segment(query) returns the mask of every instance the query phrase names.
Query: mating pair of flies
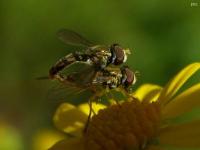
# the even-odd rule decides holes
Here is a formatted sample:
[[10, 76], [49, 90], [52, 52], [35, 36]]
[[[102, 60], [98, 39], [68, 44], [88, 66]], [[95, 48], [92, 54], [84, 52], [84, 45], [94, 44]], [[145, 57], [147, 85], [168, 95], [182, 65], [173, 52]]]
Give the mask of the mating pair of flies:
[[[92, 111], [92, 102], [95, 101], [111, 89], [120, 89], [124, 93], [128, 95], [129, 88], [136, 82], [136, 77], [134, 72], [127, 66], [120, 66], [127, 61], [127, 55], [130, 54], [129, 49], [125, 49], [121, 47], [121, 46], [117, 44], [113, 44], [109, 46], [103, 45], [96, 45], [84, 38], [79, 34], [73, 31], [67, 29], [63, 29], [57, 32], [59, 39], [68, 45], [81, 46], [85, 46], [84, 50], [80, 51], [75, 51], [65, 56], [60, 59], [50, 68], [49, 73], [49, 78], [58, 80], [60, 82], [65, 86], [73, 88], [75, 87], [83, 90], [89, 89], [94, 95], [89, 99], [90, 112], [89, 113], [88, 120], [85, 127], [85, 132], [88, 126]], [[73, 70], [67, 73], [63, 71], [73, 66], [79, 66]]]

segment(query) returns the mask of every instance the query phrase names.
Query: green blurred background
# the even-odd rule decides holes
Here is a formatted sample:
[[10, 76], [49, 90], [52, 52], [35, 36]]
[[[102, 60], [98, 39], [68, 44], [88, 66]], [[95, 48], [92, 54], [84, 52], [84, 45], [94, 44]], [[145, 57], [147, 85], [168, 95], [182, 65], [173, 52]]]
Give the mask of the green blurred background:
[[[38, 130], [52, 125], [52, 116], [58, 103], [47, 100], [46, 96], [51, 86], [51, 81], [39, 81], [35, 80], [36, 77], [46, 75], [50, 67], [60, 58], [75, 48], [67, 46], [58, 40], [56, 36], [56, 31], [61, 28], [68, 28], [77, 31], [92, 41], [102, 44], [110, 44], [114, 42], [120, 43], [123, 46], [131, 49], [132, 54], [128, 59], [128, 63], [133, 69], [138, 70], [140, 74], [136, 87], [144, 83], [153, 83], [163, 85], [179, 70], [188, 64], [195, 61], [199, 61], [200, 57], [200, 1], [194, 1], [187, 0], [165, 1], [151, 0], [147, 1], [131, 0], [124, 1], [120, 0], [95, 0], [61, 0], [57, 1], [39, 0], [0, 0], [0, 7], [0, 73], [0, 119], [10, 124], [16, 129], [24, 144], [19, 149], [30, 149], [32, 137]], [[192, 2], [198, 3], [198, 6], [191, 7]]]

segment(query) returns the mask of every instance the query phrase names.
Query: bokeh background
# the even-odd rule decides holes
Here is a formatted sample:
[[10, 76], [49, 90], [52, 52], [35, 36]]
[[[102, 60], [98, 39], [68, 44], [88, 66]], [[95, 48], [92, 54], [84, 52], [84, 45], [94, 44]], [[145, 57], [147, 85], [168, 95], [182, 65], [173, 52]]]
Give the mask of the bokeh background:
[[[196, 0], [177, 0], [165, 1], [151, 0], [147, 1], [131, 0], [96, 0], [61, 0], [57, 1], [39, 0], [1, 0], [0, 3], [0, 102], [0, 137], [7, 137], [3, 139], [4, 146], [0, 147], [1, 150], [19, 150], [32, 149], [33, 141], [36, 133], [40, 132], [40, 130], [53, 128], [52, 119], [53, 112], [59, 103], [55, 101], [51, 101], [47, 99], [47, 95], [52, 83], [49, 81], [39, 81], [35, 80], [36, 77], [48, 74], [48, 69], [61, 57], [65, 55], [75, 48], [65, 45], [57, 39], [56, 34], [57, 30], [61, 28], [68, 28], [77, 31], [89, 39], [99, 44], [110, 44], [114, 42], [120, 43], [122, 46], [130, 48], [133, 54], [129, 56], [127, 64], [132, 68], [139, 71], [140, 75], [136, 87], [144, 83], [153, 83], [163, 85], [179, 70], [188, 64], [195, 61], [199, 61], [200, 57], [200, 1]], [[199, 79], [197, 76], [193, 79], [195, 83]], [[76, 101], [78, 104], [81, 100]]]

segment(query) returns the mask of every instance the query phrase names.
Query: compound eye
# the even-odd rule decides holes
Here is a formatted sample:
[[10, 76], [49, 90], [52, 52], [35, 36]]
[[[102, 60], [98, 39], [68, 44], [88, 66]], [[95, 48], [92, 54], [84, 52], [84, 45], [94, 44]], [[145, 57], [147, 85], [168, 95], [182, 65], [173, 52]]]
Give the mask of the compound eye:
[[117, 44], [114, 48], [114, 53], [116, 54], [116, 58], [114, 63], [116, 64], [114, 65], [119, 65], [123, 63], [124, 61], [125, 54], [123, 48], [118, 45]]
[[124, 63], [126, 59], [126, 55], [125, 52], [123, 48], [117, 44], [113, 44], [112, 46], [111, 44], [112, 58], [112, 63], [116, 65], [119, 65], [123, 63], [123, 61]]
[[127, 77], [126, 82], [126, 86], [129, 86], [135, 83], [136, 81], [135, 75], [133, 71], [128, 68], [125, 68], [125, 73]]

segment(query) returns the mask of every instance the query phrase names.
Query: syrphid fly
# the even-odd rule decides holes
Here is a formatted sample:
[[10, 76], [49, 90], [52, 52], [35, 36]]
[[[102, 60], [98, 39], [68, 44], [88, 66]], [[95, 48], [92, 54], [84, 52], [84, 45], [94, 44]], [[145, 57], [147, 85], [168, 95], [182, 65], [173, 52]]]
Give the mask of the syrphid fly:
[[[128, 90], [129, 89], [131, 85], [135, 84], [136, 80], [136, 78], [135, 74], [128, 66], [116, 67], [107, 67], [101, 70], [96, 71], [94, 67], [96, 67], [93, 65], [88, 63], [82, 62], [78, 62], [80, 63], [75, 63], [70, 66], [73, 66], [78, 65], [79, 67], [78, 69], [71, 72], [67, 74], [65, 73], [60, 72], [56, 75], [56, 79], [62, 83], [62, 86], [65, 86], [67, 90], [68, 89], [72, 88], [76, 88], [83, 92], [83, 91], [88, 90], [92, 93], [93, 93], [91, 97], [89, 98], [89, 102], [90, 110], [87, 123], [86, 124], [84, 132], [85, 131], [87, 131], [87, 127], [91, 116], [92, 110], [92, 102], [96, 101], [108, 92], [113, 89], [120, 91], [127, 96], [129, 95]], [[77, 93], [72, 93], [75, 94]]]
[[93, 65], [86, 63], [80, 62], [76, 64], [80, 65], [83, 68], [77, 71], [73, 71], [67, 74], [61, 72], [55, 77], [62, 83], [68, 85], [68, 83], [73, 83], [74, 86], [85, 88], [92, 87], [97, 87], [99, 86], [104, 89], [109, 89], [122, 88], [128, 92], [131, 85], [135, 84], [136, 80], [136, 77], [134, 72], [127, 66], [118, 67], [112, 68], [114, 67], [108, 67], [104, 69], [97, 71], [95, 70]]
[[[60, 40], [69, 45], [77, 45], [86, 47], [81, 51], [75, 51], [65, 56], [60, 59], [50, 68], [49, 73], [49, 78], [59, 80], [62, 86], [62, 90], [66, 88], [65, 92], [69, 91], [70, 88], [76, 89], [80, 92], [87, 90], [91, 91], [93, 93], [89, 100], [90, 111], [89, 113], [88, 120], [85, 127], [86, 132], [92, 111], [92, 102], [97, 100], [104, 94], [111, 89], [120, 89], [126, 94], [128, 94], [128, 88], [136, 82], [136, 77], [134, 72], [126, 66], [120, 67], [118, 66], [124, 63], [127, 59], [127, 55], [130, 54], [129, 49], [124, 49], [118, 44], [113, 44], [109, 46], [104, 45], [100, 45], [94, 44], [84, 38], [79, 34], [71, 30], [63, 29], [58, 32], [58, 36]], [[70, 71], [71, 66], [73, 69], [73, 66], [77, 66], [77, 69]], [[76, 93], [70, 93], [75, 95]]]
[[65, 44], [77, 46], [85, 46], [84, 50], [80, 51], [75, 51], [65, 56], [60, 59], [50, 68], [49, 73], [49, 78], [54, 79], [58, 73], [71, 64], [75, 63], [76, 62], [87, 62], [95, 66], [95, 70], [99, 70], [103, 69], [109, 65], [111, 64], [114, 65], [119, 65], [127, 61], [127, 54], [130, 54], [130, 50], [122, 48], [119, 44], [113, 44], [109, 46], [104, 45], [100, 45], [94, 44], [88, 40], [84, 38], [79, 34], [71, 30], [65, 29], [61, 29], [57, 34], [59, 39], [65, 43]]

